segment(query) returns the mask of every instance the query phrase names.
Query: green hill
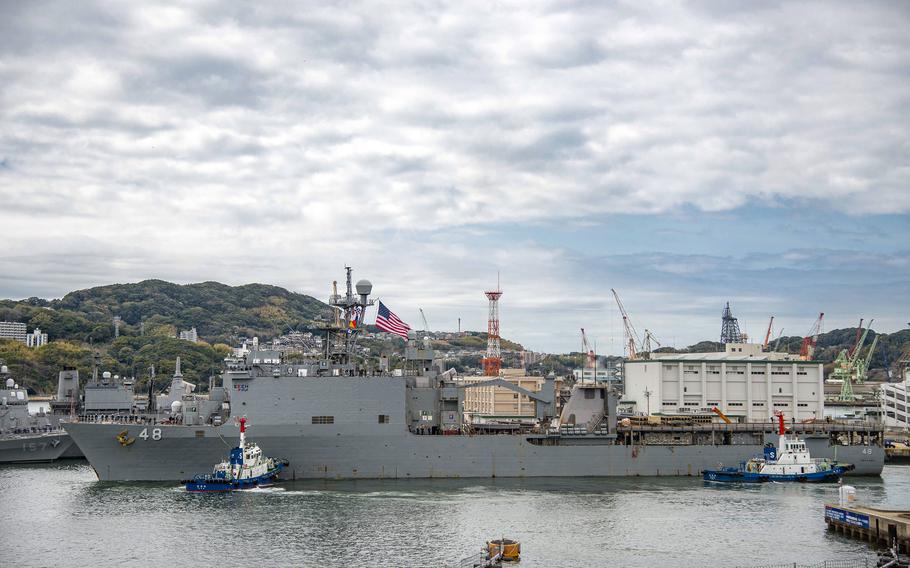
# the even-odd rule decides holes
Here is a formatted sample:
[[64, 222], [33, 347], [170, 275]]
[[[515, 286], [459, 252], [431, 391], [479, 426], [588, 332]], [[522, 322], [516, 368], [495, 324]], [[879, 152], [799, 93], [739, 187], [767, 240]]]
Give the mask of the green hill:
[[[239, 336], [257, 336], [267, 339], [291, 329], [306, 329], [314, 326], [316, 316], [329, 314], [329, 306], [311, 297], [271, 285], [253, 284], [233, 287], [214, 282], [180, 285], [158, 280], [147, 280], [138, 283], [109, 285], [71, 292], [58, 301], [34, 298], [18, 301], [0, 299], [0, 321], [14, 321], [26, 323], [30, 331], [37, 327], [48, 333], [51, 343], [38, 349], [28, 349], [16, 342], [0, 340], [0, 356], [10, 367], [18, 381], [39, 392], [53, 392], [56, 385], [56, 374], [64, 364], [75, 365], [88, 377], [91, 367], [91, 344], [103, 354], [103, 368], [122, 375], [146, 376], [150, 366], [154, 365], [160, 378], [171, 373], [177, 356], [181, 356], [184, 373], [191, 382], [204, 382], [213, 371], [220, 368], [221, 361]], [[196, 344], [175, 339], [178, 330], [197, 328], [201, 342]], [[120, 338], [114, 339], [113, 316], [121, 316]]]
[[109, 285], [71, 292], [59, 300], [30, 299], [21, 301], [0, 300], [0, 320], [26, 322], [30, 328], [39, 327], [55, 340], [63, 339], [75, 341], [105, 343], [113, 339], [114, 329], [112, 322], [114, 315], [122, 318], [121, 335], [140, 335], [140, 326], [149, 335], [176, 335], [176, 331], [195, 327], [200, 337], [209, 342], [230, 342], [232, 338], [241, 335], [268, 338], [293, 328], [310, 326], [317, 315], [330, 313], [327, 305], [309, 296], [298, 294], [276, 286], [253, 284], [233, 287], [215, 282], [179, 285], [159, 280], [148, 280], [137, 283]]

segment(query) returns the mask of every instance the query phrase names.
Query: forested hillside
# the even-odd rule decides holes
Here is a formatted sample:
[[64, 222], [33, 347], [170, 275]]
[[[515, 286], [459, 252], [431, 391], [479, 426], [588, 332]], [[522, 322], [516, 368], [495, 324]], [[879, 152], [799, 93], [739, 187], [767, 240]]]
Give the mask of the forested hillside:
[[[315, 325], [315, 317], [329, 314], [328, 306], [314, 298], [274, 286], [255, 284], [233, 287], [214, 282], [180, 285], [158, 280], [147, 280], [139, 283], [110, 285], [71, 292], [58, 301], [33, 298], [21, 301], [0, 300], [0, 321], [25, 322], [31, 332], [36, 326], [49, 335], [51, 343], [38, 349], [28, 349], [20, 343], [0, 340], [0, 356], [13, 371], [18, 381], [37, 391], [52, 392], [56, 385], [56, 374], [64, 364], [77, 366], [87, 377], [91, 367], [91, 349], [96, 347], [102, 354], [103, 368], [122, 375], [148, 376], [149, 367], [153, 366], [164, 384], [172, 371], [177, 355], [182, 358], [184, 373], [191, 382], [205, 381], [211, 372], [220, 368], [220, 363], [238, 336], [258, 336], [266, 339], [293, 329], [306, 329]], [[196, 327], [201, 342], [195, 343], [175, 339], [178, 331]], [[120, 337], [114, 338], [113, 316], [121, 316]]]

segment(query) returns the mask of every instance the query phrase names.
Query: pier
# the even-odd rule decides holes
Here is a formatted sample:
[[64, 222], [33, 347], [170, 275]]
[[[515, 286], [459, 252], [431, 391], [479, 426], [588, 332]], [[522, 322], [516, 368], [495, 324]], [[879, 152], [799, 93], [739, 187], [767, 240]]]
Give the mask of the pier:
[[910, 553], [910, 511], [896, 510], [887, 510], [855, 505], [837, 505], [827, 504], [825, 508], [825, 519], [828, 529], [855, 538], [877, 545], [890, 546], [894, 543], [900, 552]]

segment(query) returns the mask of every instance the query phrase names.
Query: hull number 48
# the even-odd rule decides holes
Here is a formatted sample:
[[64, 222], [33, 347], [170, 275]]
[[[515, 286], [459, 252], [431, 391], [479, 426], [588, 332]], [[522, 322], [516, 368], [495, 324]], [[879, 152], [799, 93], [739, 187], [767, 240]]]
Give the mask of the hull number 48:
[[161, 440], [162, 436], [162, 432], [160, 428], [153, 428], [149, 434], [149, 428], [143, 428], [143, 430], [139, 433], [138, 437], [144, 440], [148, 440], [150, 438], [155, 441]]

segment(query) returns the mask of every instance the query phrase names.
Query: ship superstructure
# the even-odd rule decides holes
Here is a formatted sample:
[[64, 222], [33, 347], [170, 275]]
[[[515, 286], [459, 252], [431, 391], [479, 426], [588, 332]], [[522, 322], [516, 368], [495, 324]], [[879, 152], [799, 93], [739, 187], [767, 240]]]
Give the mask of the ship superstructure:
[[[353, 288], [348, 268], [346, 294], [333, 293], [329, 302], [336, 311], [335, 321], [326, 327], [325, 352], [318, 360], [289, 363], [273, 352], [254, 352], [227, 361], [221, 384], [208, 396], [188, 395], [169, 409], [159, 409], [159, 417], [136, 425], [113, 420], [79, 421], [65, 425], [102, 480], [180, 480], [208, 468], [222, 457], [226, 440], [239, 435], [231, 417], [247, 415], [256, 425], [257, 441], [265, 453], [285, 457], [291, 464], [280, 475], [289, 478], [371, 478], [695, 475], [719, 462], [737, 463], [761, 452], [766, 442], [776, 441], [773, 424], [697, 425], [686, 427], [623, 425], [616, 413], [617, 394], [606, 383], [575, 384], [563, 408], [558, 409], [555, 377], [547, 377], [535, 393], [498, 378], [468, 384], [458, 380], [453, 371], [445, 371], [428, 343], [421, 343], [414, 332], [408, 339], [403, 367], [392, 373], [356, 363], [353, 350], [367, 308], [372, 285], [363, 279]], [[535, 422], [490, 435], [463, 418], [465, 390], [479, 386], [502, 386], [535, 401]], [[811, 432], [804, 436], [814, 455], [825, 458], [836, 452], [838, 458], [856, 464], [858, 473], [878, 475], [884, 461], [880, 430], [852, 427], [849, 432], [818, 425], [804, 425]]]

